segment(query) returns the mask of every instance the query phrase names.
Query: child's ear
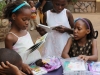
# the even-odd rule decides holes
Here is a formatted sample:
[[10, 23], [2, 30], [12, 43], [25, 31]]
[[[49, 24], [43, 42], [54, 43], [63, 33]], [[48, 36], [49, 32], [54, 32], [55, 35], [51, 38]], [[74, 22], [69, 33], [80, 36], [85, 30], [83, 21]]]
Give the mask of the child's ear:
[[87, 34], [89, 34], [90, 33], [90, 29], [87, 29]]
[[15, 14], [12, 14], [12, 20], [15, 20], [16, 16]]

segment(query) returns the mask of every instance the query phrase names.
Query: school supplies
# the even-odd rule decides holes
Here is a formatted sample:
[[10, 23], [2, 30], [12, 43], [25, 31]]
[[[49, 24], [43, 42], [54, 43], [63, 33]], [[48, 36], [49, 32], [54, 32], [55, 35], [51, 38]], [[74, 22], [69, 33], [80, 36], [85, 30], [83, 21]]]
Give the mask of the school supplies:
[[45, 35], [43, 35], [40, 39], [36, 40], [35, 44], [30, 48], [27, 50], [31, 51], [29, 53], [33, 52], [35, 50], [41, 46], [45, 41], [46, 38], [48, 34], [47, 32]]
[[100, 62], [91, 62], [90, 64], [89, 62], [88, 68], [89, 66], [89, 71], [91, 71], [93, 75], [100, 75]]
[[41, 24], [38, 24], [38, 26], [44, 29], [48, 32], [50, 32], [56, 27], [60, 27], [62, 25], [56, 26], [54, 26], [52, 27]]
[[[46, 66], [44, 67], [47, 71], [48, 72], [55, 70], [61, 67], [61, 64], [60, 59], [54, 56], [50, 56], [42, 59], [43, 62], [48, 64], [46, 68]], [[48, 66], [49, 64], [49, 68]]]
[[63, 74], [66, 75], [86, 75], [84, 74], [80, 74], [83, 73], [88, 73], [86, 63], [84, 61], [77, 58], [67, 58], [69, 59], [65, 59], [62, 63], [63, 69]]
[[46, 69], [42, 67], [39, 67], [34, 65], [32, 66], [31, 66], [33, 74], [36, 75], [42, 75], [47, 73]]

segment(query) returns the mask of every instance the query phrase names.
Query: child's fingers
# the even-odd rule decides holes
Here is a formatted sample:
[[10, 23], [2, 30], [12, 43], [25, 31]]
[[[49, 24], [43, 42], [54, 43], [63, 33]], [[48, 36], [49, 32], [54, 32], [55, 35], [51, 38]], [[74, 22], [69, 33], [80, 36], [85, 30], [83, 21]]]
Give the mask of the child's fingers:
[[4, 68], [10, 68], [8, 66], [3, 63], [5, 62], [1, 62], [1, 66]]
[[0, 70], [3, 69], [3, 68], [0, 64]]
[[20, 71], [22, 75], [26, 75], [24, 72]]
[[32, 70], [29, 66], [26, 70], [28, 74], [33, 74], [32, 71]]
[[9, 67], [13, 67], [15, 66], [7, 61], [6, 62], [7, 66]]

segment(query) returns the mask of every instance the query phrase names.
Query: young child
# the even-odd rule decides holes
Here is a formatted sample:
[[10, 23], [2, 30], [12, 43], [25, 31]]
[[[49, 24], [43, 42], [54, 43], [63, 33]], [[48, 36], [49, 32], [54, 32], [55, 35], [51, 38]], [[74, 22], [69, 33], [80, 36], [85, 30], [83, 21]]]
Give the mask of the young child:
[[20, 55], [15, 51], [13, 50], [12, 52], [10, 49], [2, 48], [0, 50], [0, 75], [24, 75], [26, 74], [21, 71], [22, 67], [22, 60]]
[[74, 32], [73, 33], [74, 37], [69, 38], [67, 43], [62, 53], [62, 57], [64, 58], [77, 57], [78, 57], [86, 61], [89, 61], [87, 60], [92, 61], [97, 61], [98, 59], [98, 58], [97, 43], [94, 35], [95, 33], [91, 22], [89, 22], [91, 21], [85, 18], [79, 18], [75, 20]]
[[31, 72], [31, 70], [29, 66], [25, 64], [29, 64], [36, 61], [36, 60], [41, 58], [41, 56], [38, 50], [36, 50], [30, 54], [27, 53], [29, 53], [28, 49], [34, 45], [32, 41], [31, 37], [28, 31], [27, 30], [29, 23], [31, 15], [31, 12], [30, 7], [27, 2], [20, 1], [16, 1], [14, 2], [7, 5], [7, 6], [4, 10], [4, 18], [5, 18], [9, 19], [12, 23], [11, 24], [11, 28], [8, 34], [5, 39], [5, 47], [9, 49], [14, 50], [21, 56], [24, 63], [23, 64], [23, 70], [26, 72]]
[[[54, 56], [61, 57], [61, 54], [63, 49], [66, 44], [66, 42], [70, 36], [71, 35], [68, 35], [73, 33], [73, 31], [74, 30], [70, 29], [74, 27], [74, 22], [73, 17], [70, 11], [66, 9], [65, 10], [66, 0], [52, 0], [53, 5], [53, 9], [52, 9], [48, 11], [44, 14], [44, 23], [42, 24], [47, 25], [52, 27], [53, 26], [59, 26], [55, 28], [53, 28], [55, 29], [50, 32], [48, 32], [48, 36], [47, 36], [45, 44], [43, 50], [43, 55], [46, 56]], [[47, 32], [43, 29], [39, 27], [37, 27], [37, 31], [42, 35], [46, 33]]]
[[30, 21], [31, 29], [30, 30], [36, 29], [35, 28], [37, 24], [36, 15], [37, 17], [36, 7], [35, 9], [33, 0], [28, 0], [27, 2], [29, 3], [31, 7], [31, 11], [32, 13]]

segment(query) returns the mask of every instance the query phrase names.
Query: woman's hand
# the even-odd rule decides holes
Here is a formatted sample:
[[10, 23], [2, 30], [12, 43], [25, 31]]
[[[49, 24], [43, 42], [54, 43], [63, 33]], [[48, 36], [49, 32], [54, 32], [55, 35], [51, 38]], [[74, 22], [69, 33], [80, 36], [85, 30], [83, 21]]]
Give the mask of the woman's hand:
[[78, 55], [79, 59], [81, 59], [85, 61], [86, 63], [89, 59], [89, 56], [83, 55], [79, 55], [79, 57]]
[[22, 66], [22, 71], [28, 74], [32, 74], [33, 75], [32, 70], [28, 65], [23, 63]]
[[67, 32], [66, 31], [68, 28], [64, 26], [60, 25], [62, 26], [59, 26], [52, 29], [58, 31], [61, 33]]
[[7, 60], [6, 64], [3, 62], [1, 62], [0, 69], [0, 75], [8, 75], [6, 74], [15, 75], [26, 75], [26, 74], [19, 70], [18, 67], [12, 64], [10, 64]]

